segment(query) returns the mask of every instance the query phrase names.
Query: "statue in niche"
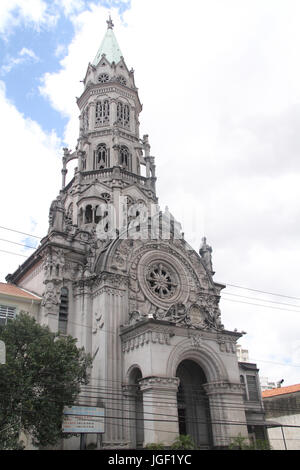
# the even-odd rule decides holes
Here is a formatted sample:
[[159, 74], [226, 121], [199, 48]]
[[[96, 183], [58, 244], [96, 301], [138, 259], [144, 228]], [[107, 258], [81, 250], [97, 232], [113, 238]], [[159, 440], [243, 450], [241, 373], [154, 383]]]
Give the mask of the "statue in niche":
[[43, 299], [41, 305], [47, 309], [49, 310], [59, 304], [59, 303], [56, 291], [53, 284], [52, 283], [48, 283], [46, 287], [45, 294], [44, 292]]

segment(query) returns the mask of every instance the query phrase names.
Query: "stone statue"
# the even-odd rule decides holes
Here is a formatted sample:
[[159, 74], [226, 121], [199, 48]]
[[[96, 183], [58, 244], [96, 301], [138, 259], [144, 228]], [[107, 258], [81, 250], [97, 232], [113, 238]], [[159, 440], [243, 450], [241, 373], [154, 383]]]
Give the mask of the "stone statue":
[[199, 253], [203, 259], [204, 262], [209, 271], [213, 274], [214, 274], [212, 264], [212, 249], [206, 242], [206, 237], [203, 237], [202, 240], [202, 244], [200, 248]]

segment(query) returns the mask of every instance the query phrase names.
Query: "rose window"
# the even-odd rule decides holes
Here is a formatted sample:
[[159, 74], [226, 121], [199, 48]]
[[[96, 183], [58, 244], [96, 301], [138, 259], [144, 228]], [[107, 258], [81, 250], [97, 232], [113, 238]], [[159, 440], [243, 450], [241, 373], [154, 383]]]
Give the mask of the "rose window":
[[118, 82], [122, 85], [126, 86], [127, 83], [125, 77], [121, 76], [123, 75], [118, 75], [120, 76], [116, 76], [118, 77], [116, 78]]
[[146, 277], [148, 287], [150, 288], [151, 292], [162, 299], [166, 299], [172, 297], [175, 293], [178, 285], [175, 279], [175, 277], [171, 270], [161, 263], [156, 264], [151, 266]]
[[109, 75], [105, 73], [103, 73], [99, 75], [98, 78], [98, 82], [103, 83], [105, 83], [109, 81]]

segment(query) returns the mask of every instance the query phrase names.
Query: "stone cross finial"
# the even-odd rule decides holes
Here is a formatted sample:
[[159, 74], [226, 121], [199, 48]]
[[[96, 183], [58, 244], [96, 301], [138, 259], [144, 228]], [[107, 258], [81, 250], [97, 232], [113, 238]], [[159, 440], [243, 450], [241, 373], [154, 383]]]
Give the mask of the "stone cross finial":
[[109, 16], [109, 20], [107, 20], [108, 29], [113, 29], [114, 25], [112, 21], [111, 16]]

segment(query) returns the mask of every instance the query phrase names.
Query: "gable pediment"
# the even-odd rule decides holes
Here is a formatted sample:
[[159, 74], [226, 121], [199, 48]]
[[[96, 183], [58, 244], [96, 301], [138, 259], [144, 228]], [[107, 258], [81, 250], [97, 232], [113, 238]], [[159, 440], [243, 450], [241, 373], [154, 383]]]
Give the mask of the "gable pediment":
[[103, 194], [111, 193], [110, 192], [110, 188], [106, 185], [102, 183], [96, 182], [97, 183], [93, 183], [85, 188], [83, 191], [82, 190], [78, 199], [78, 205], [82, 200], [87, 199], [98, 199], [105, 200], [104, 196], [103, 198]]

